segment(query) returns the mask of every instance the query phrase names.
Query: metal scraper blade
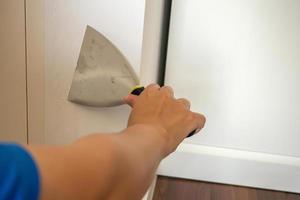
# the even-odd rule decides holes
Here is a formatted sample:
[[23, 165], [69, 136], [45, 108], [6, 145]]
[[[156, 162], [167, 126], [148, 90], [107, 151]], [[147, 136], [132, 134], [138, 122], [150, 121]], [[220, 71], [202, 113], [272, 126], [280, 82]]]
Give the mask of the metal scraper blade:
[[68, 100], [75, 103], [89, 106], [100, 107], [109, 107], [123, 104], [122, 98], [128, 94], [133, 86], [139, 85], [139, 80], [133, 69], [127, 60], [117, 48], [104, 36], [91, 27], [87, 26], [80, 53], [70, 90]]

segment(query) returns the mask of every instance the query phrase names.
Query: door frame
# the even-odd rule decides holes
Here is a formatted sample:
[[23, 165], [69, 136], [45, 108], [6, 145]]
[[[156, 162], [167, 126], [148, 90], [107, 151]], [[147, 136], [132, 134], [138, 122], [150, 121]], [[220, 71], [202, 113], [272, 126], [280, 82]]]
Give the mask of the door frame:
[[[168, 13], [170, 9], [171, 0], [156, 1], [150, 0], [146, 0], [145, 9], [144, 24], [143, 35], [142, 50], [140, 72], [140, 79], [142, 86], [151, 83], [158, 83], [162, 84], [163, 80], [163, 76], [165, 68], [166, 50], [167, 45], [168, 29], [165, 25], [169, 23], [170, 15], [169, 17]], [[153, 196], [157, 178], [157, 175], [156, 175], [148, 191], [143, 200], [149, 200], [153, 199]]]

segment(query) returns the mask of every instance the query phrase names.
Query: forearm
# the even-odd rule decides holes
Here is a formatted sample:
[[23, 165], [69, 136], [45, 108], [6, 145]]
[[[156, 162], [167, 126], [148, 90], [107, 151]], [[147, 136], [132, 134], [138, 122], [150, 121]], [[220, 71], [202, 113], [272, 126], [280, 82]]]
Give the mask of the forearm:
[[158, 130], [150, 126], [136, 125], [125, 130], [120, 134], [97, 134], [86, 137], [69, 146], [59, 147], [29, 147], [39, 166], [42, 179], [42, 190], [41, 199], [139, 199], [150, 185], [152, 178], [159, 163], [165, 155], [165, 151], [163, 148], [165, 140], [154, 133]]
[[123, 131], [123, 132], [118, 139], [121, 155], [119, 164], [122, 164], [118, 170], [119, 174], [118, 179], [114, 185], [114, 189], [111, 194], [111, 199], [141, 199], [143, 195], [151, 184], [157, 168], [161, 160], [167, 155], [167, 151], [166, 138], [162, 138], [158, 132], [165, 130], [160, 130], [152, 126], [138, 125], [134, 126]]
[[[115, 157], [110, 149], [114, 146], [108, 143], [110, 139], [105, 136], [101, 139], [103, 135], [98, 135], [96, 141], [90, 137], [97, 137], [95, 136], [89, 136], [74, 144], [60, 147], [48, 146], [39, 146], [29, 147], [29, 149], [37, 163], [40, 172], [41, 182], [41, 190], [40, 199], [46, 200], [49, 199], [79, 199], [104, 199], [103, 196], [109, 193], [106, 186], [111, 184], [112, 176], [115, 166], [114, 161]], [[92, 141], [91, 145], [85, 144], [88, 141]], [[99, 181], [101, 178], [107, 182]]]

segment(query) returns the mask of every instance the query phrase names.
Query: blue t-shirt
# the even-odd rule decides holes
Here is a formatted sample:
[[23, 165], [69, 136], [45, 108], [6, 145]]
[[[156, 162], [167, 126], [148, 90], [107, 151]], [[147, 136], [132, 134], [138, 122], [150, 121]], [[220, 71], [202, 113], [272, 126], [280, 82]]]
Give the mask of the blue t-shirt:
[[0, 200], [38, 200], [40, 186], [39, 181], [39, 176], [37, 167], [33, 159], [29, 153], [19, 145], [13, 144], [0, 143]]

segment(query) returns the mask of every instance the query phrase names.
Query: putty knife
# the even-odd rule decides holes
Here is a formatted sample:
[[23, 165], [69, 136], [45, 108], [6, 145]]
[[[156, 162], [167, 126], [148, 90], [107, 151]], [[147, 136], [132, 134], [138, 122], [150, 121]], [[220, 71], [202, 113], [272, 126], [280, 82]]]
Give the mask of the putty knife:
[[130, 64], [120, 51], [104, 36], [91, 27], [87, 26], [80, 53], [73, 79], [68, 98], [68, 100], [78, 104], [97, 107], [107, 107], [120, 105], [124, 103], [122, 99], [131, 91], [133, 87], [139, 84], [139, 80], [134, 70]]
[[[135, 86], [139, 85], [139, 80], [134, 70], [122, 53], [104, 36], [91, 27], [87, 26], [80, 53], [73, 79], [68, 98], [69, 101], [87, 106], [102, 107], [109, 107], [123, 104], [123, 98], [130, 93], [138, 96], [145, 88], [141, 86], [137, 87]], [[192, 136], [196, 131], [192, 131], [188, 137]]]

